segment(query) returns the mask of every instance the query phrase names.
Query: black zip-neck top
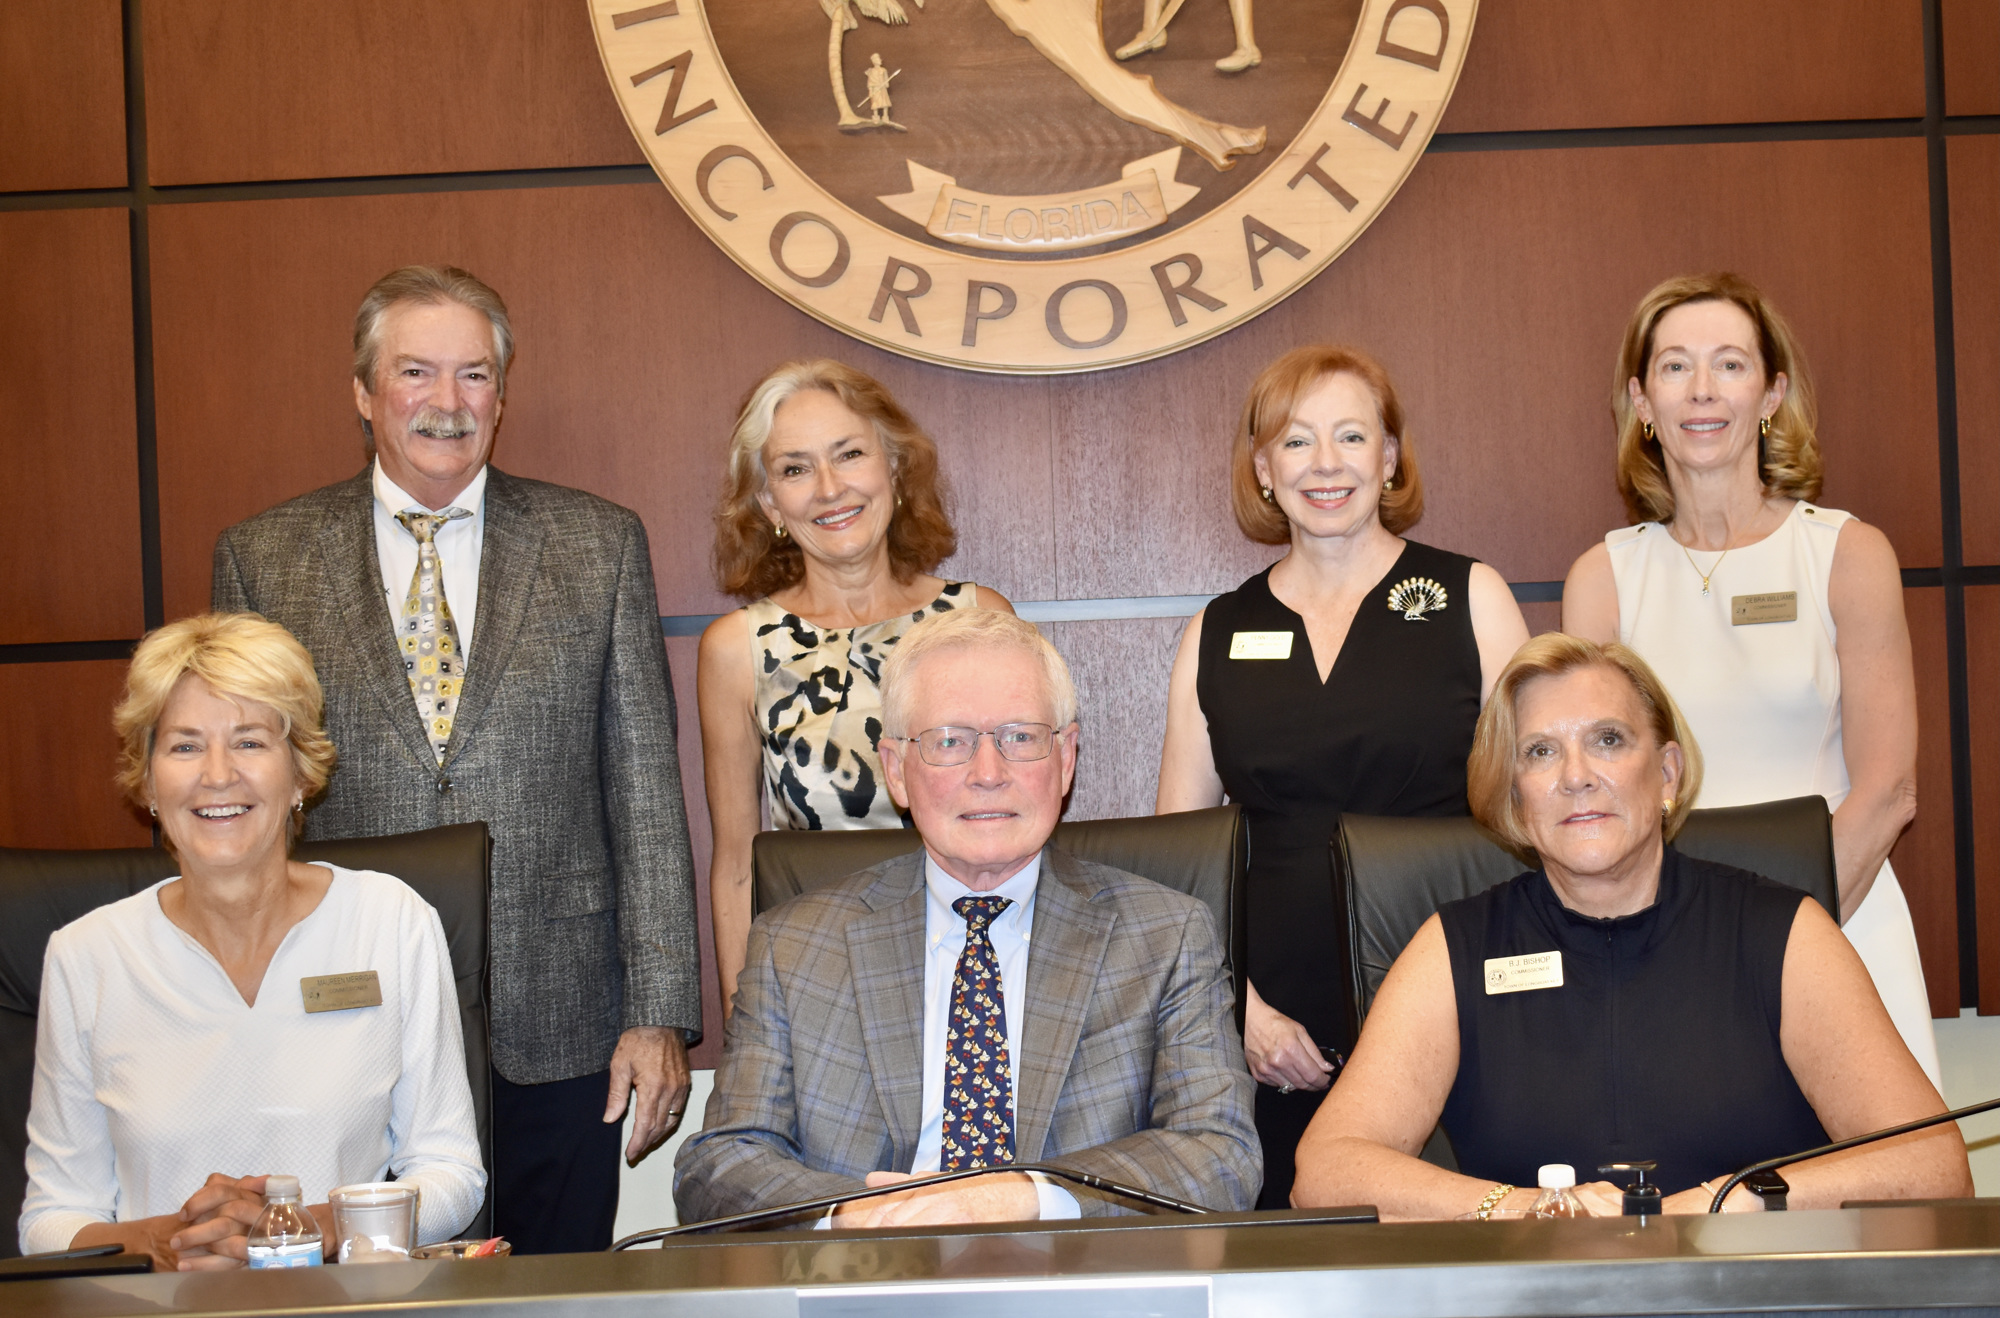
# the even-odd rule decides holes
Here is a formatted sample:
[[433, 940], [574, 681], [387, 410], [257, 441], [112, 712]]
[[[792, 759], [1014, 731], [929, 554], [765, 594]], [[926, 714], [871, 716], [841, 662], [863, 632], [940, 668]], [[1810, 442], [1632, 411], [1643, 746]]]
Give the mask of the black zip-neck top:
[[[1450, 956], [1459, 1021], [1460, 1063], [1442, 1118], [1463, 1172], [1478, 1178], [1531, 1186], [1542, 1163], [1570, 1163], [1581, 1181], [1594, 1180], [1602, 1163], [1656, 1159], [1659, 1184], [1670, 1194], [1760, 1160], [1825, 1144], [1828, 1138], [1780, 1050], [1783, 960], [1802, 892], [1743, 871], [1685, 856], [1667, 847], [1654, 905], [1628, 916], [1600, 920], [1565, 908], [1542, 871], [1531, 872], [1439, 910]], [[1550, 952], [1562, 953], [1562, 986], [1487, 993], [1488, 960]]]

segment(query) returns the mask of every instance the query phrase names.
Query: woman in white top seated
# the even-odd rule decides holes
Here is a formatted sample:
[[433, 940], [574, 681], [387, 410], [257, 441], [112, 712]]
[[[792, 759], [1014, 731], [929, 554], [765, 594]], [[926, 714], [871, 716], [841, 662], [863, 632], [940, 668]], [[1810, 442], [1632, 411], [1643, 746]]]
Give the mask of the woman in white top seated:
[[[309, 654], [285, 629], [249, 613], [193, 617], [155, 631], [137, 648], [115, 721], [124, 742], [121, 784], [155, 815], [182, 874], [79, 919], [52, 936], [44, 963], [27, 1159], [29, 1185], [18, 1230], [23, 1253], [117, 1242], [167, 1270], [240, 1266], [268, 1173], [295, 1174], [330, 1240], [329, 1190], [340, 1184], [395, 1178], [420, 1189], [419, 1237], [449, 1239], [474, 1217], [485, 1189], [448, 948], [436, 912], [396, 877], [289, 860], [305, 802], [325, 788], [337, 757], [322, 728], [323, 697]], [[302, 980], [374, 971], [380, 1003], [307, 1012]]]

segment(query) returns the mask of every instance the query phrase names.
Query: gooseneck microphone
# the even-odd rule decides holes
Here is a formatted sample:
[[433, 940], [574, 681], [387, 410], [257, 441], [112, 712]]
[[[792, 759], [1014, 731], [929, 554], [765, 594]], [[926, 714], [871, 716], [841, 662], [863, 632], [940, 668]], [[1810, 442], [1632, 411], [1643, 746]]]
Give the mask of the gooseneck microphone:
[[2000, 1108], [2000, 1097], [1983, 1102], [1800, 1152], [1755, 1163], [1733, 1174], [1716, 1193], [1708, 1210], [1710, 1214], [1720, 1213], [1726, 1196], [1744, 1179], [1762, 1171], [1773, 1171], [1793, 1164], [1954, 1121]]
[[1037, 1173], [1164, 1210], [1184, 1214], [1207, 1214], [1213, 1211], [1202, 1206], [1116, 1182], [1097, 1175], [1051, 1164], [1017, 1163], [938, 1174], [710, 1220], [682, 1226], [644, 1231], [619, 1239], [609, 1249], [614, 1252], [676, 1236], [726, 1232], [792, 1216], [825, 1211], [848, 1203], [988, 1174], [1008, 1172]]

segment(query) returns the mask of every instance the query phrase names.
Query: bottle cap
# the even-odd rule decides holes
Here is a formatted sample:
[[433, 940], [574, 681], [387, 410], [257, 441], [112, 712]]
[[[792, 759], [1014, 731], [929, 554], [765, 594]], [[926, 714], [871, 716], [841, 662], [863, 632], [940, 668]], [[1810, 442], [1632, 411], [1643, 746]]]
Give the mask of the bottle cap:
[[1538, 1169], [1538, 1184], [1541, 1189], [1572, 1188], [1576, 1183], [1576, 1176], [1573, 1166], [1566, 1164], [1545, 1164]]
[[292, 1175], [272, 1174], [267, 1177], [265, 1196], [267, 1200], [300, 1199], [301, 1189], [298, 1177]]

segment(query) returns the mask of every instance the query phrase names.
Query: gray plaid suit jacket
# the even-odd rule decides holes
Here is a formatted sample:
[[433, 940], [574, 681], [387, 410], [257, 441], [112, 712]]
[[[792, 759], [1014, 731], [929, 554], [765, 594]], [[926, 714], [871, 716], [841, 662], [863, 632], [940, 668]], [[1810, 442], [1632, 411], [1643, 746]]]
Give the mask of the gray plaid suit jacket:
[[373, 527], [371, 471], [290, 501], [223, 531], [214, 550], [213, 605], [220, 610], [257, 612], [289, 628], [312, 653], [327, 698], [327, 726], [341, 759], [327, 796], [307, 817], [308, 837], [365, 837], [483, 819], [492, 830], [491, 1021], [494, 1066], [515, 1083], [543, 1083], [604, 1070], [622, 1030], [642, 1025], [701, 1030], [699, 959], [691, 862], [675, 743], [675, 716], [645, 530], [636, 514], [588, 493], [489, 470], [476, 631], [446, 759], [440, 768], [416, 711], [385, 600]]
[[[1233, 1023], [1232, 996], [1209, 911], [1201, 902], [1145, 879], [1048, 848], [1037, 892], [1020, 1060], [1015, 1075], [1017, 1156], [1022, 1162], [1045, 1160], [1222, 1209], [1249, 1209], [1260, 1190], [1263, 1163], [1252, 1117], [1253, 1089]], [[755, 922], [703, 1128], [686, 1142], [677, 1157], [675, 1197], [682, 1221], [695, 1221], [860, 1189], [868, 1171], [911, 1169], [920, 1132], [925, 895], [922, 851], [889, 861], [767, 912]], [[1078, 1191], [1085, 1213], [1118, 1211]]]

